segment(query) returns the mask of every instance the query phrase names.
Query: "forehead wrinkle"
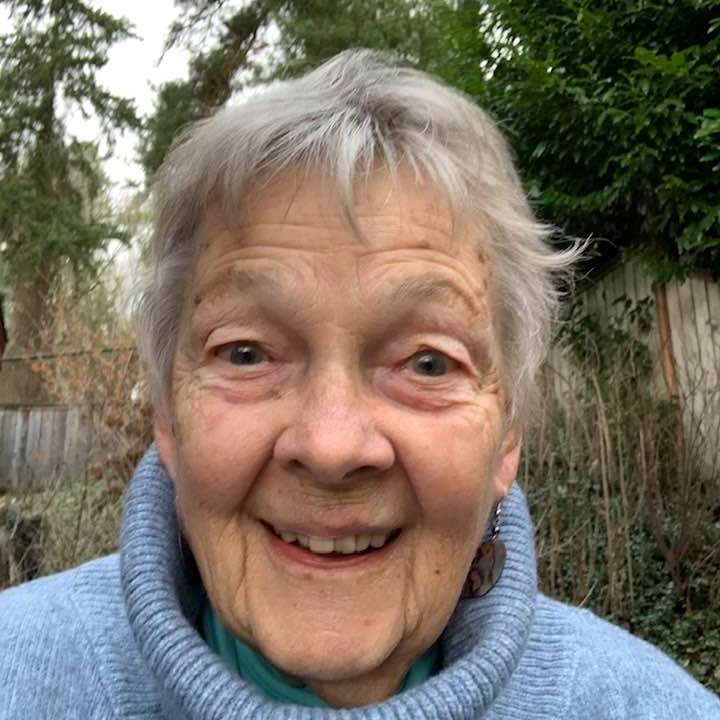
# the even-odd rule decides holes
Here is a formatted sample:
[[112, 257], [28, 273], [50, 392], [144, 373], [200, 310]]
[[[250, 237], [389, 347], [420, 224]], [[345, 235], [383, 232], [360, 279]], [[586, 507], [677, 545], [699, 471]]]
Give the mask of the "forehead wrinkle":
[[468, 312], [472, 318], [484, 314], [484, 307], [471, 295], [449, 279], [436, 273], [429, 272], [419, 276], [404, 279], [389, 294], [388, 302], [406, 305], [418, 302], [434, 300], [444, 301], [451, 305], [461, 304]]
[[305, 230], [312, 228], [317, 232], [330, 231], [349, 231], [352, 238], [337, 238], [338, 244], [347, 244], [349, 239], [356, 240], [363, 245], [372, 244], [374, 234], [405, 236], [419, 233], [428, 239], [435, 238], [444, 244], [457, 238], [457, 228], [453, 218], [440, 215], [430, 212], [420, 212], [404, 213], [396, 207], [391, 207], [386, 210], [372, 209], [362, 210], [356, 207], [350, 207], [346, 213], [341, 207], [337, 211], [323, 212], [316, 208], [306, 209], [288, 207], [269, 217], [243, 216], [233, 220], [231, 225], [233, 233], [240, 234], [249, 230], [283, 231], [296, 229]]
[[210, 300], [228, 294], [244, 294], [253, 293], [271, 297], [284, 292], [284, 288], [282, 284], [274, 274], [266, 271], [253, 270], [231, 266], [223, 271], [221, 275], [206, 282], [200, 288], [195, 301], [196, 305], [203, 300]]
[[406, 210], [396, 207], [389, 207], [385, 209], [361, 209], [355, 208], [354, 212], [356, 219], [366, 222], [380, 221], [385, 222], [389, 219], [404, 226], [421, 228], [436, 231], [448, 236], [452, 235], [455, 225], [451, 216], [430, 211], [414, 210]]

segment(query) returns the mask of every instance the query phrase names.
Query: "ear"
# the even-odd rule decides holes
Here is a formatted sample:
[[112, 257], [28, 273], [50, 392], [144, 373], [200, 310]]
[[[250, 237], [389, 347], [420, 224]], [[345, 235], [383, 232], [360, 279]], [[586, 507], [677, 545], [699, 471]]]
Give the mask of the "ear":
[[153, 425], [155, 442], [158, 453], [169, 475], [174, 482], [176, 478], [177, 468], [177, 444], [174, 425], [165, 411], [157, 411], [154, 416]]
[[494, 500], [496, 503], [503, 499], [508, 493], [515, 479], [517, 474], [522, 443], [522, 434], [518, 427], [513, 426], [507, 431], [501, 445], [500, 452], [499, 464], [495, 479], [495, 496]]

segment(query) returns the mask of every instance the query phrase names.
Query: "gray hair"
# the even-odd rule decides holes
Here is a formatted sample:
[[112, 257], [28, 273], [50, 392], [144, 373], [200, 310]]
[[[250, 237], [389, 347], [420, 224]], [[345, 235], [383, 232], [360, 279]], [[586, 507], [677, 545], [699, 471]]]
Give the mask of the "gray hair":
[[354, 184], [381, 165], [395, 177], [400, 166], [410, 168], [418, 179], [427, 178], [449, 202], [453, 214], [481, 227], [486, 244], [482, 249], [492, 266], [492, 304], [501, 352], [510, 421], [524, 422], [535, 391], [535, 376], [547, 352], [558, 302], [555, 276], [571, 267], [580, 250], [553, 251], [546, 242], [550, 229], [536, 221], [526, 199], [505, 140], [491, 119], [468, 98], [425, 73], [399, 65], [371, 51], [345, 51], [301, 78], [276, 84], [240, 105], [224, 109], [189, 128], [172, 148], [156, 180], [156, 211], [150, 268], [141, 288], [135, 310], [140, 355], [148, 371], [155, 409], [170, 410], [172, 374], [179, 322], [197, 252], [197, 228], [211, 200], [229, 213], [238, 207], [251, 182], [290, 169], [318, 170], [335, 181], [341, 203], [354, 228], [352, 210]]

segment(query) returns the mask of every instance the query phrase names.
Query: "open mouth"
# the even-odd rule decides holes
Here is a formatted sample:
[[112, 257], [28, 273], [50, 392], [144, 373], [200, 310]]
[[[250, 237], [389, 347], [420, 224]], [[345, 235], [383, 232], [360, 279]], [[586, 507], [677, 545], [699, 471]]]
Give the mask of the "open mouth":
[[369, 555], [388, 546], [394, 542], [401, 533], [401, 529], [397, 528], [388, 533], [381, 533], [350, 535], [339, 537], [314, 537], [292, 532], [280, 531], [268, 523], [263, 522], [267, 530], [284, 543], [289, 546], [304, 550], [313, 555], [327, 559], [348, 559], [356, 557]]

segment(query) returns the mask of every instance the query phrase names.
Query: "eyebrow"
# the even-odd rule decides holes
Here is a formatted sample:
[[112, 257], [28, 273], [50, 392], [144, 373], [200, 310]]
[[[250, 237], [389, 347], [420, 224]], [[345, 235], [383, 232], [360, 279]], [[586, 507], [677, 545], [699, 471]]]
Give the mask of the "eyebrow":
[[[407, 306], [425, 301], [440, 300], [451, 306], [461, 303], [473, 318], [481, 313], [481, 308], [471, 294], [463, 290], [448, 278], [440, 274], [430, 272], [419, 276], [403, 279], [389, 294], [384, 300], [383, 304]], [[279, 279], [272, 274], [264, 271], [236, 268], [229, 268], [219, 279], [215, 280], [205, 292], [201, 291], [195, 298], [196, 307], [202, 300], [212, 299], [230, 292], [253, 292], [267, 297], [276, 302], [287, 296], [287, 291]]]
[[[449, 278], [440, 273], [428, 272], [418, 276], [404, 279], [386, 295], [379, 299], [379, 305], [386, 307], [399, 306], [401, 314], [407, 319], [405, 312], [409, 307], [414, 311], [418, 305], [428, 301], [440, 301], [451, 307], [461, 304], [473, 319], [483, 314], [484, 306], [469, 292], [460, 287]], [[227, 293], [244, 292], [255, 292], [275, 306], [288, 304], [291, 300], [288, 289], [284, 286], [275, 272], [237, 268], [229, 268], [217, 280], [207, 284], [205, 291], [201, 291], [194, 300], [197, 307], [202, 301], [213, 300]], [[472, 354], [478, 363], [487, 369], [494, 367], [487, 338], [482, 334], [472, 333], [474, 350]], [[388, 313], [388, 320], [392, 314], [391, 309]]]
[[273, 297], [284, 294], [285, 291], [280, 281], [272, 274], [261, 271], [237, 268], [232, 267], [225, 271], [221, 277], [211, 282], [196, 295], [195, 302], [196, 307], [203, 300], [213, 299], [226, 293], [243, 292], [254, 292], [258, 294]]
[[481, 313], [481, 307], [471, 294], [458, 287], [454, 282], [442, 275], [435, 273], [427, 273], [419, 276], [405, 279], [391, 292], [388, 299], [389, 303], [407, 305], [424, 301], [440, 300], [450, 305], [456, 305], [459, 301], [473, 317]]

